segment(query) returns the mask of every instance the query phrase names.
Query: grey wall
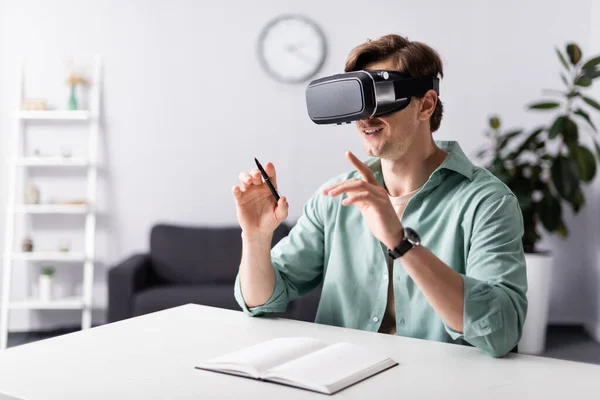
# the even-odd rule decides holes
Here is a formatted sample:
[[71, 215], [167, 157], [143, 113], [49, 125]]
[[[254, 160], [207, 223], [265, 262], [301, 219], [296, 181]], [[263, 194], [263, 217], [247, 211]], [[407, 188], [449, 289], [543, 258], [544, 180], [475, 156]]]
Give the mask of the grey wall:
[[[28, 60], [27, 96], [43, 96], [57, 105], [65, 104], [64, 61], [67, 54], [89, 66], [90, 57], [99, 52], [105, 59], [104, 93], [105, 135], [102, 141], [104, 169], [101, 176], [100, 207], [104, 213], [99, 224], [98, 252], [104, 263], [97, 275], [99, 297], [106, 268], [129, 254], [147, 249], [149, 228], [158, 221], [192, 224], [236, 224], [235, 209], [229, 192], [240, 171], [253, 168], [252, 157], [276, 163], [281, 191], [290, 199], [290, 221], [299, 217], [303, 203], [324, 180], [350, 168], [343, 155], [346, 148], [364, 156], [355, 127], [318, 127], [305, 116], [304, 85], [283, 85], [272, 80], [260, 69], [255, 52], [256, 39], [265, 22], [283, 12], [299, 12], [314, 18], [326, 33], [330, 50], [321, 75], [339, 72], [350, 49], [366, 39], [392, 32], [431, 44], [444, 57], [446, 77], [441, 84], [441, 95], [447, 111], [437, 138], [458, 140], [469, 155], [486, 140], [482, 133], [490, 113], [499, 112], [507, 125], [531, 125], [545, 121], [543, 116], [525, 112], [523, 105], [539, 96], [542, 88], [560, 86], [554, 46], [574, 39], [587, 51], [592, 44], [598, 53], [600, 44], [592, 39], [593, 20], [587, 13], [599, 8], [591, 0], [570, 2], [558, 1], [372, 1], [367, 9], [364, 2], [320, 1], [199, 2], [190, 0], [158, 1], [77, 1], [5, 0], [0, 3], [0, 153], [4, 161], [8, 156], [9, 113], [14, 109], [14, 61], [19, 54]], [[600, 278], [591, 279], [600, 256], [588, 236], [598, 230], [598, 201], [590, 200], [583, 214], [568, 218], [571, 235], [568, 243], [551, 237], [544, 244], [556, 250], [558, 265], [552, 290], [551, 320], [561, 322], [600, 321], [599, 309], [590, 303], [599, 286]], [[75, 236], [82, 222], [75, 219], [60, 220], [39, 216], [33, 223], [38, 244], [52, 246], [59, 236], [73, 236], [74, 246], [81, 244]], [[49, 315], [45, 313], [15, 313], [12, 329], [28, 329], [68, 320], [77, 321], [77, 312]], [[39, 174], [33, 177], [44, 187], [44, 195], [51, 196], [57, 182], [61, 193], [79, 191], [82, 176], [70, 176], [68, 182], [59, 176]], [[36, 127], [34, 143], [51, 151], [60, 148], [60, 141], [41, 127]], [[17, 295], [25, 295], [31, 270], [22, 268], [15, 278]], [[76, 270], [62, 271], [65, 282], [75, 282]], [[0, 205], [4, 211], [6, 188], [0, 184]], [[4, 162], [0, 164], [0, 182], [5, 183], [7, 172]], [[0, 214], [0, 231], [3, 235], [4, 215]], [[64, 132], [76, 139], [75, 128]], [[53, 226], [60, 223], [58, 234]]]

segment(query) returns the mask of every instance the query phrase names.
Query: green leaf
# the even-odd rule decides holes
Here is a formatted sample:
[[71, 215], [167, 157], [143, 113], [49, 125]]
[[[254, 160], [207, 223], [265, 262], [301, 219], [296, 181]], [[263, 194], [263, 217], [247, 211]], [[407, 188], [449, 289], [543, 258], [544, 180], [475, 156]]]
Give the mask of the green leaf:
[[572, 98], [581, 96], [581, 93], [577, 91], [574, 90], [567, 94], [567, 98], [571, 99]]
[[571, 156], [576, 160], [578, 166], [579, 174], [580, 179], [584, 182], [590, 182], [594, 178], [596, 171], [596, 161], [592, 152], [587, 148], [583, 146], [577, 146], [570, 149]]
[[508, 159], [513, 160], [517, 158], [522, 152], [528, 149], [532, 142], [535, 142], [536, 139], [539, 134], [545, 130], [544, 126], [539, 128], [538, 128], [529, 135], [517, 149], [508, 154], [505, 158]]
[[501, 140], [498, 149], [500, 150], [502, 149], [509, 143], [510, 139], [522, 133], [522, 129], [512, 131], [508, 132], [501, 137]]
[[596, 152], [597, 157], [600, 163], [600, 146], [596, 140], [594, 138], [594, 144]]
[[600, 69], [598, 70], [588, 70], [584, 71], [584, 74], [592, 79], [594, 79], [600, 76]]
[[530, 110], [531, 109], [536, 109], [541, 110], [552, 109], [560, 106], [560, 103], [554, 102], [539, 102], [541, 103], [536, 103], [529, 105]]
[[548, 139], [553, 139], [559, 134], [565, 131], [565, 123], [566, 117], [564, 116], [559, 116], [554, 122], [550, 129], [548, 133]]
[[555, 48], [557, 54], [562, 64], [565, 68], [565, 69], [569, 70], [569, 67], [567, 62], [564, 56], [561, 51], [557, 48]]
[[581, 49], [580, 48], [577, 44], [573, 43], [569, 43], [566, 47], [566, 51], [570, 61], [573, 66], [577, 65], [581, 59], [582, 55]]
[[583, 101], [587, 103], [589, 105], [597, 109], [598, 110], [600, 110], [600, 104], [595, 100], [591, 98], [584, 96], [582, 96]]
[[571, 201], [572, 208], [575, 213], [578, 213], [581, 209], [585, 203], [585, 199], [583, 196], [583, 194], [579, 188], [578, 188], [573, 197]]
[[599, 64], [600, 64], [600, 56], [598, 56], [596, 57], [591, 59], [586, 62], [582, 67], [583, 70], [595, 69], [595, 66]]
[[491, 150], [487, 149], [483, 149], [485, 150], [481, 150], [476, 153], [476, 158], [482, 158]]
[[587, 72], [586, 75], [593, 79], [595, 79], [600, 76], [600, 69], [596, 69], [598, 70]]
[[567, 87], [569, 87], [569, 85], [568, 81], [566, 77], [562, 72], [560, 75], [562, 80]]
[[566, 144], [570, 146], [577, 144], [578, 138], [579, 140], [578, 125], [574, 121], [567, 117], [565, 117], [563, 136]]
[[581, 74], [575, 81], [575, 85], [583, 87], [589, 87], [592, 83], [592, 78], [584, 74]]
[[555, 231], [558, 227], [560, 222], [561, 216], [561, 207], [560, 203], [558, 199], [554, 197], [550, 191], [545, 191], [544, 196], [539, 205], [540, 214], [539, 216], [543, 225], [545, 229], [551, 232]]
[[556, 231], [557, 234], [563, 238], [566, 238], [568, 235], [568, 231], [565, 224], [563, 220], [561, 218], [561, 220], [558, 227]]
[[590, 117], [588, 113], [579, 108], [573, 112], [575, 114], [585, 119], [588, 123], [593, 129], [594, 131], [598, 131], [597, 130]]
[[495, 130], [499, 128], [500, 126], [500, 120], [498, 117], [494, 116], [489, 119], [489, 126], [493, 129]]
[[579, 172], [577, 162], [573, 159], [562, 156], [557, 156], [551, 168], [551, 174], [553, 183], [560, 196], [566, 200], [571, 200], [578, 187], [578, 174]]

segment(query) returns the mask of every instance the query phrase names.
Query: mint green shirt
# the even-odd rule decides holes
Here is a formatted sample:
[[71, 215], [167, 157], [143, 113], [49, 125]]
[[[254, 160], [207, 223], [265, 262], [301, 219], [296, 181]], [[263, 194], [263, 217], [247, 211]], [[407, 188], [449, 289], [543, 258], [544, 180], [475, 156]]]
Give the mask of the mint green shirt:
[[[508, 187], [486, 170], [473, 165], [454, 141], [436, 141], [437, 145], [448, 153], [444, 161], [431, 175], [423, 187], [407, 204], [401, 220], [403, 226], [415, 229], [421, 237], [421, 243], [464, 279], [464, 333], [454, 332], [431, 307], [424, 295], [403, 268], [401, 258], [395, 260], [393, 267], [393, 285], [397, 335], [439, 341], [472, 345], [495, 357], [503, 356], [516, 346], [520, 339], [527, 309], [527, 283], [524, 253], [522, 246], [523, 222], [518, 201]], [[264, 305], [248, 309], [243, 299], [238, 274], [235, 285], [235, 297], [245, 313], [252, 316], [285, 311], [288, 302], [310, 292], [322, 284], [322, 292], [315, 322], [324, 324], [377, 332], [386, 310], [388, 283], [387, 249], [370, 231], [357, 207], [340, 205], [346, 194], [332, 198], [321, 194], [322, 188], [343, 180], [361, 177], [356, 170], [330, 180], [317, 190], [304, 206], [303, 213], [288, 235], [273, 247], [271, 255], [276, 281], [273, 294]], [[365, 162], [373, 171], [380, 184], [385, 187], [379, 158], [371, 158]]]

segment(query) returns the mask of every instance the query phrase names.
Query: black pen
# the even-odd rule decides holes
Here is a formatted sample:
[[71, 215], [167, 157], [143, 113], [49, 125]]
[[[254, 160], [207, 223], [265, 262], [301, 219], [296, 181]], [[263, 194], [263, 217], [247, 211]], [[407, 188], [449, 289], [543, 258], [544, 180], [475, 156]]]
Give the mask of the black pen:
[[276, 201], [278, 201], [280, 197], [276, 190], [272, 184], [269, 177], [264, 169], [260, 163], [255, 157], [254, 159], [255, 161], [257, 166], [261, 173], [265, 181], [272, 193]]

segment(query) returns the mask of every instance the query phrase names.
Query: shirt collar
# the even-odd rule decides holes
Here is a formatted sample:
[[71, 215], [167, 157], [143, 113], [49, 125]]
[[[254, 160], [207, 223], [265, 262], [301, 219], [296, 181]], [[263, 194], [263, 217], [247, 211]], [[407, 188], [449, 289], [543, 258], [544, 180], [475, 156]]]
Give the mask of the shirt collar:
[[[464, 153], [457, 141], [440, 141], [436, 140], [435, 142], [437, 146], [448, 153], [448, 154], [440, 166], [433, 172], [431, 176], [438, 174], [440, 170], [449, 170], [460, 174], [472, 181], [474, 166]], [[384, 185], [381, 167], [381, 159], [377, 157], [373, 157], [365, 161], [365, 164], [371, 168], [380, 184]]]

